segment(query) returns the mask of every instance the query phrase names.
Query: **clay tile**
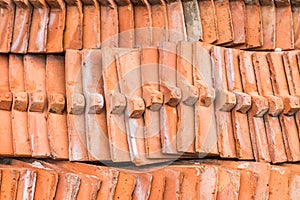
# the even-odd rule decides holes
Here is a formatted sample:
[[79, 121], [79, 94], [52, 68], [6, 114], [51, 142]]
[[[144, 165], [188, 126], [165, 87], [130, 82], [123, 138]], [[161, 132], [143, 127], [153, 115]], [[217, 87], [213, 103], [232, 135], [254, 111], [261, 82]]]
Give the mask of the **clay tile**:
[[276, 31], [275, 42], [276, 48], [281, 48], [279, 49], [285, 50], [294, 49], [294, 41], [293, 22], [292, 13], [291, 9], [290, 0], [275, 0], [276, 8]]
[[283, 101], [281, 102], [281, 98], [274, 96], [271, 83], [271, 77], [270, 72], [267, 61], [266, 54], [264, 53], [254, 53], [252, 58], [253, 60], [253, 64], [255, 72], [258, 88], [259, 93], [267, 98], [269, 103], [269, 107], [268, 115], [265, 116], [266, 131], [269, 139], [268, 140], [273, 142], [269, 144], [269, 149], [271, 158], [273, 163], [286, 161], [286, 156], [285, 149], [283, 141], [283, 133], [280, 127], [280, 122], [277, 116], [282, 112], [283, 108], [278, 108], [283, 106]]
[[216, 25], [217, 29], [218, 37], [217, 41], [215, 43], [219, 45], [232, 42], [234, 40], [234, 36], [232, 20], [229, 4], [229, 1], [222, 1], [214, 0], [215, 9], [216, 19]]
[[24, 0], [14, 0], [15, 6], [16, 4], [15, 10], [14, 27], [12, 36], [11, 47], [10, 51], [16, 53], [26, 53], [28, 45], [30, 29], [32, 12], [32, 7], [28, 0], [22, 1]]
[[227, 79], [229, 90], [235, 94], [236, 96], [237, 103], [235, 107], [232, 112], [233, 131], [235, 136], [237, 156], [240, 159], [253, 159], [252, 145], [251, 144], [250, 133], [247, 116], [245, 113], [250, 109], [251, 105], [251, 96], [243, 92], [242, 82], [240, 76], [239, 64], [238, 55], [239, 51], [235, 51], [230, 49], [225, 49], [225, 62]]
[[[224, 55], [224, 49], [216, 46], [211, 49], [211, 56], [213, 63], [214, 68], [213, 75], [214, 87], [216, 91], [216, 99], [215, 103], [217, 128], [218, 136], [218, 148], [221, 157], [236, 157], [236, 150], [233, 133], [231, 113], [229, 111], [235, 106], [236, 102], [235, 95], [227, 90], [227, 84], [225, 64]], [[223, 126], [226, 120], [226, 126]], [[221, 122], [223, 125], [220, 125]]]
[[46, 86], [48, 102], [47, 125], [48, 130], [48, 134], [50, 145], [51, 157], [59, 159], [68, 159], [69, 154], [68, 153], [69, 146], [67, 126], [67, 118], [65, 106], [66, 87], [65, 84], [65, 67], [64, 56], [52, 55], [48, 55], [46, 63]]
[[163, 153], [176, 154], [177, 152], [176, 146], [177, 126], [173, 125], [178, 123], [177, 112], [176, 106], [181, 99], [181, 93], [180, 89], [176, 87], [176, 43], [161, 43], [159, 47], [159, 70], [160, 90], [164, 96], [164, 104], [160, 111], [160, 124], [165, 124], [164, 128], [161, 129], [161, 137], [162, 151]]
[[73, 50], [67, 50], [65, 57], [65, 76], [66, 86], [67, 108], [68, 113], [67, 116], [68, 127], [69, 141], [69, 160], [88, 160], [85, 127], [85, 117], [83, 113], [85, 104], [85, 100], [83, 94], [82, 96], [83, 90], [82, 80], [81, 57], [81, 52]]
[[212, 43], [214, 43], [218, 38], [216, 19], [215, 9], [214, 4], [212, 0], [207, 0], [203, 1], [198, 1], [199, 6], [200, 16], [202, 26], [203, 34], [203, 42]]
[[101, 16], [100, 15], [101, 23], [101, 47], [118, 47], [119, 39], [118, 35], [119, 31], [119, 26], [118, 11], [117, 6], [115, 2], [111, 0], [99, 0], [101, 6], [100, 10]]
[[152, 173], [151, 171], [152, 178], [151, 187], [148, 200], [162, 200], [164, 195], [166, 181], [166, 177], [165, 176], [162, 172], [163, 171], [155, 170]]
[[28, 47], [28, 52], [33, 53], [41, 53], [46, 52], [47, 31], [47, 27], [49, 18], [49, 8], [45, 0], [29, 0], [33, 7], [31, 23], [30, 27], [30, 31]]
[[100, 166], [96, 166], [94, 165], [81, 163], [63, 162], [54, 162], [55, 165], [61, 166], [67, 169], [69, 169], [77, 172], [95, 176], [99, 178], [101, 181], [101, 186], [99, 190], [97, 195], [97, 199], [103, 199], [107, 198], [112, 199], [114, 195], [116, 186], [118, 181], [119, 171], [111, 167]]
[[0, 17], [0, 29], [3, 34], [1, 38], [0, 39], [0, 52], [3, 53], [7, 53], [10, 51], [10, 47], [12, 38], [14, 24], [14, 20], [15, 6], [12, 0], [1, 0], [0, 3], [1, 14]]
[[0, 139], [3, 143], [0, 147], [0, 154], [3, 155], [8, 155], [12, 156], [14, 154], [13, 145], [12, 120], [11, 122], [12, 117], [12, 113], [10, 112], [11, 108], [12, 100], [12, 95], [10, 91], [9, 80], [9, 56], [1, 53], [0, 58], [0, 67], [1, 65], [0, 75], [1, 79], [0, 80], [0, 118], [1, 124], [0, 135]]
[[185, 41], [187, 40], [187, 36], [185, 24], [184, 11], [183, 12], [182, 2], [180, 1], [169, 1], [171, 2], [167, 2], [167, 6], [168, 26], [168, 38], [170, 42], [174, 42]]
[[119, 173], [118, 182], [115, 191], [114, 198], [115, 200], [120, 199], [131, 199], [133, 198], [133, 194], [136, 183], [136, 176], [132, 174], [120, 171]]
[[22, 161], [16, 160], [12, 160], [11, 159], [10, 164], [14, 166], [25, 167], [31, 169], [36, 170], [37, 175], [34, 195], [34, 199], [40, 198], [43, 199], [52, 199], [54, 198], [57, 187], [58, 179], [58, 173], [50, 169], [43, 166], [39, 163], [37, 162], [30, 164]]
[[108, 137], [106, 119], [106, 114], [104, 106], [104, 96], [103, 82], [102, 71], [103, 71], [101, 58], [102, 54], [101, 50], [85, 50], [82, 54], [82, 72], [83, 92], [87, 101], [85, 109], [85, 119], [86, 127], [87, 147], [89, 156], [89, 160], [110, 160], [110, 153]]
[[64, 45], [63, 41], [64, 31], [66, 23], [66, 6], [64, 1], [62, 0], [46, 0], [46, 1], [50, 8], [49, 20], [47, 30], [47, 41], [46, 48], [47, 52], [52, 53], [54, 53], [63, 52], [64, 48], [63, 45]]
[[204, 153], [205, 154], [218, 155], [217, 138], [216, 124], [214, 103], [215, 97], [215, 91], [213, 87], [212, 70], [212, 64], [209, 52], [210, 47], [206, 46], [204, 43], [196, 42], [193, 45], [193, 77], [194, 85], [200, 90], [199, 99], [195, 105], [195, 137], [196, 135], [195, 148], [196, 152]]
[[119, 47], [126, 48], [134, 48], [135, 44], [135, 30], [134, 32], [135, 27], [134, 12], [134, 8], [130, 1], [128, 0], [125, 1], [121, 0], [116, 2], [118, 5], [118, 11], [119, 39]]
[[246, 19], [246, 44], [241, 47], [242, 48], [248, 48], [261, 47], [263, 44], [262, 22], [260, 5], [258, 0], [249, 0], [245, 1]]
[[50, 149], [48, 136], [47, 129], [47, 122], [46, 118], [47, 114], [46, 101], [46, 61], [45, 56], [41, 55], [25, 55], [24, 58], [25, 87], [26, 91], [29, 95], [28, 122], [28, 131], [31, 137], [31, 141], [32, 155], [35, 157], [50, 157]]
[[101, 27], [100, 10], [100, 6], [98, 1], [96, 0], [83, 0], [83, 31], [83, 48], [86, 49], [96, 48], [100, 48], [101, 42]]
[[130, 161], [129, 148], [127, 140], [125, 122], [125, 116], [126, 98], [120, 91], [119, 87], [117, 83], [119, 82], [116, 65], [115, 56], [116, 52], [112, 49], [108, 48], [104, 48], [102, 51], [102, 62], [103, 72], [104, 90], [106, 107], [107, 121], [108, 134], [110, 139], [109, 142], [110, 146], [111, 158], [114, 161], [122, 162], [126, 161]]
[[12, 129], [13, 139], [14, 155], [19, 156], [31, 156], [31, 150], [30, 139], [28, 129], [28, 120], [27, 107], [28, 101], [27, 94], [25, 91], [24, 68], [23, 61], [23, 56], [21, 55], [10, 54], [9, 59], [9, 76], [10, 90], [12, 91], [13, 95], [12, 116], [11, 121], [12, 119]]
[[198, 41], [203, 39], [202, 27], [202, 23], [200, 17], [200, 13], [198, 3], [198, 1], [194, 0], [190, 1], [183, 1], [182, 4], [184, 13], [186, 30], [187, 32], [187, 39], [192, 42], [194, 41]]
[[247, 94], [251, 95], [252, 101], [252, 106], [248, 113], [248, 119], [250, 131], [251, 140], [253, 147], [253, 153], [256, 160], [268, 162], [270, 161], [270, 156], [268, 148], [268, 144], [267, 139], [263, 116], [268, 110], [268, 103], [267, 99], [263, 97], [258, 95], [257, 85], [252, 61], [251, 57], [252, 53], [244, 51], [240, 51], [239, 56], [240, 63], [239, 66], [242, 78], [243, 89]]
[[260, 0], [261, 6], [261, 20], [262, 24], [263, 40], [263, 45], [257, 49], [271, 50], [275, 49], [276, 32], [277, 27], [276, 26], [276, 10], [274, 2], [274, 0]]
[[245, 2], [242, 0], [232, 0], [234, 1], [229, 1], [229, 5], [230, 9], [232, 22], [233, 36], [233, 41], [228, 45], [233, 45], [231, 46], [243, 44], [246, 42], [246, 30], [245, 32], [246, 26], [246, 17]]
[[193, 63], [192, 59], [193, 53], [192, 43], [184, 42], [180, 42], [177, 46], [177, 70], [176, 68], [177, 74], [177, 86], [182, 92], [182, 100], [177, 107], [178, 116], [179, 120], [177, 126], [178, 126], [177, 139], [177, 150], [181, 152], [185, 152], [194, 153], [195, 151], [195, 129], [194, 125], [195, 115], [195, 108], [194, 104], [198, 101], [199, 96], [199, 92], [198, 88], [193, 85]]
[[69, 49], [81, 49], [83, 44], [83, 20], [82, 1], [80, 0], [67, 0], [65, 1], [66, 5], [66, 15], [65, 24], [64, 37], [63, 35], [64, 40], [63, 44], [64, 48], [64, 50]]
[[240, 173], [238, 170], [234, 170], [222, 167], [218, 167], [218, 180], [217, 199], [227, 198], [234, 199], [238, 200], [237, 199], [239, 198], [240, 180]]
[[289, 181], [290, 171], [288, 168], [274, 165], [275, 166], [271, 166], [270, 172], [269, 189], [269, 199], [271, 199], [275, 198], [279, 196], [283, 200], [289, 199]]

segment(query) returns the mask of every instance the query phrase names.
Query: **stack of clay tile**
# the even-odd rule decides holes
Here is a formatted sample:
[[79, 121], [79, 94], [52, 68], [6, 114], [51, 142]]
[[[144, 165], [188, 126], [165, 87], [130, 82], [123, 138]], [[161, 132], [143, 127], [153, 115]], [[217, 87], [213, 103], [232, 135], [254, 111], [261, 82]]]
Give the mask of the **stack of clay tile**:
[[169, 161], [177, 159], [211, 157], [278, 163], [300, 161], [300, 101], [300, 76], [299, 69], [300, 51], [274, 52], [247, 51], [221, 47], [198, 42], [163, 42], [157, 47], [145, 47], [133, 49], [111, 48], [107, 47], [93, 50], [67, 50], [65, 55], [7, 54], [0, 55], [1, 77], [1, 102], [0, 155], [20, 157], [49, 158], [76, 161], [95, 161], [132, 162], [137, 165], [145, 165]]
[[186, 0], [182, 1], [178, 0], [131, 0], [98, 0], [0, 0], [0, 30], [1, 34], [0, 43], [0, 52], [5, 53], [9, 52], [16, 53], [58, 53], [70, 49], [78, 50], [91, 48], [114, 47], [134, 48], [144, 45], [156, 45], [160, 42], [198, 41], [219, 45], [235, 47], [241, 49], [272, 50], [276, 48], [287, 50], [300, 47], [299, 23], [300, 15], [300, 4], [298, 0], [251, 0], [244, 1], [240, 0]]
[[114, 0], [0, 0], [0, 199], [65, 199], [70, 200], [101, 199], [205, 199], [251, 200], [256, 199], [300, 199], [300, 141], [300, 49], [300, 0], [189, 0]]
[[201, 163], [192, 161], [175, 163], [173, 165], [155, 166], [148, 168], [142, 168], [128, 167], [122, 168], [99, 166], [88, 164], [64, 161], [59, 162], [34, 160], [12, 160], [6, 159], [1, 161], [0, 167], [1, 177], [1, 186], [0, 199], [16, 199], [20, 200], [25, 199], [31, 200], [36, 199], [67, 199], [65, 200], [82, 199], [116, 199], [134, 200], [145, 199], [153, 200], [172, 199], [194, 200], [201, 199], [205, 200], [210, 199], [247, 200], [256, 199], [277, 199], [286, 200], [291, 199], [295, 200], [299, 198], [300, 192], [300, 166], [291, 164], [273, 165], [266, 163], [239, 161], [227, 161], [207, 160]]

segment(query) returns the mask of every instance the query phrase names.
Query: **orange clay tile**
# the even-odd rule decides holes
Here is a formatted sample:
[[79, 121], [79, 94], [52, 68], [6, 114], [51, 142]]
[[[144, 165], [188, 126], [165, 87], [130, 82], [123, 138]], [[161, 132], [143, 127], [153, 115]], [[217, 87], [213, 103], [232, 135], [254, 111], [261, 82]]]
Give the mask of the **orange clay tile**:
[[291, 0], [275, 0], [276, 10], [276, 30], [275, 28], [276, 33], [275, 40], [276, 45], [275, 43], [276, 48], [279, 48], [283, 50], [287, 50], [294, 49], [294, 41], [293, 20], [290, 1]]
[[[283, 58], [285, 70], [286, 78], [288, 83], [289, 89], [289, 91], [291, 95], [300, 97], [300, 69], [298, 68], [299, 64], [299, 61], [298, 56], [300, 52], [298, 51], [292, 51], [284, 53]], [[295, 113], [295, 118], [298, 129], [298, 133], [300, 133], [300, 111], [299, 111]]]
[[168, 26], [168, 36], [169, 42], [174, 42], [185, 41], [187, 40], [187, 36], [186, 31], [185, 22], [182, 4], [183, 3], [179, 0], [177, 1], [167, 1], [167, 6]]
[[192, 200], [200, 199], [200, 186], [201, 172], [201, 168], [197, 166], [193, 166], [178, 165], [174, 166], [170, 166], [167, 168], [178, 170], [182, 172], [183, 176], [182, 182], [180, 188], [181, 199], [183, 200], [194, 199]]
[[31, 164], [22, 161], [16, 160], [10, 160], [10, 165], [21, 167], [23, 167], [37, 171], [36, 172], [36, 182], [34, 195], [34, 199], [39, 199], [43, 200], [54, 199], [57, 187], [58, 179], [58, 173], [48, 168], [46, 168], [39, 163], [35, 162]]
[[240, 64], [239, 66], [242, 79], [243, 88], [245, 93], [249, 94], [251, 97], [252, 104], [251, 108], [248, 113], [248, 121], [250, 130], [250, 134], [253, 151], [254, 157], [256, 161], [265, 162], [270, 162], [270, 156], [269, 152], [265, 126], [263, 116], [267, 112], [269, 107], [267, 99], [261, 96], [259, 96], [256, 81], [253, 65], [252, 63], [251, 52], [240, 51], [239, 56]]
[[215, 164], [217, 163], [219, 165], [227, 168], [231, 168], [237, 170], [239, 170], [241, 176], [240, 177], [239, 199], [264, 199], [268, 198], [269, 194], [269, 186], [268, 188], [270, 173], [270, 165], [267, 163], [251, 162], [224, 161], [218, 160], [220, 161], [212, 160], [206, 160], [208, 163]]
[[262, 25], [263, 41], [263, 45], [257, 49], [271, 50], [275, 49], [275, 45], [276, 29], [276, 10], [274, 2], [274, 0], [260, 0], [261, 6], [261, 19]]
[[288, 168], [274, 165], [275, 166], [271, 166], [270, 172], [269, 189], [269, 200], [274, 200], [276, 199], [285, 200], [289, 199], [289, 181], [290, 171]]
[[114, 1], [110, 0], [99, 0], [101, 5], [100, 9], [101, 17], [100, 15], [101, 21], [101, 47], [118, 47], [119, 39], [118, 37], [119, 25], [117, 4]]
[[233, 41], [234, 37], [233, 26], [231, 14], [229, 4], [229, 0], [224, 0], [220, 1], [218, 0], [214, 0], [215, 9], [216, 19], [216, 24], [218, 36], [217, 42], [216, 40], [215, 44], [217, 44], [217, 45], [229, 43]]
[[183, 1], [182, 4], [184, 13], [185, 23], [187, 35], [187, 40], [192, 42], [194, 41], [198, 41], [203, 39], [202, 26], [200, 17], [200, 13], [199, 9], [198, 2], [197, 0], [193, 0], [191, 1]]
[[11, 156], [14, 154], [13, 145], [12, 124], [12, 114], [11, 109], [13, 97], [12, 98], [12, 93], [10, 92], [9, 79], [9, 56], [1, 53], [0, 58], [0, 67], [1, 65], [0, 75], [1, 79], [0, 80], [0, 119], [1, 123], [0, 132], [0, 139], [1, 143], [0, 148], [0, 154], [3, 155]]
[[82, 173], [92, 175], [98, 177], [101, 181], [101, 186], [96, 199], [99, 200], [107, 198], [108, 199], [112, 199], [114, 195], [116, 186], [118, 181], [119, 171], [116, 169], [110, 167], [100, 166], [90, 165], [90, 164], [66, 162], [54, 162], [55, 165], [61, 166], [67, 169], [68, 169]]
[[196, 42], [193, 45], [193, 71], [194, 85], [198, 88], [199, 92], [199, 99], [195, 105], [195, 151], [200, 153], [204, 155], [218, 155], [217, 136], [216, 123], [214, 108], [215, 90], [213, 89], [212, 68], [212, 64], [209, 52], [210, 52], [211, 45], [205, 45], [204, 43]]
[[163, 200], [164, 191], [165, 191], [166, 178], [164, 174], [160, 171], [159, 170], [155, 170], [151, 172], [152, 178], [151, 186], [149, 195], [148, 199], [151, 200]]
[[134, 17], [135, 37], [135, 45], [136, 47], [147, 46], [151, 46], [152, 44], [152, 22], [151, 11], [151, 7], [148, 1], [146, 0], [132, 0], [131, 2], [133, 3], [134, 7]]
[[245, 8], [245, 4], [243, 0], [231, 0], [233, 1], [229, 1], [229, 5], [231, 14], [232, 21], [233, 37], [233, 42], [229, 45], [235, 45], [244, 44], [246, 41], [245, 29], [246, 29], [245, 25], [246, 13]]
[[177, 124], [178, 120], [176, 107], [181, 99], [181, 93], [180, 89], [176, 87], [176, 43], [164, 42], [159, 45], [159, 70], [160, 90], [164, 96], [164, 103], [160, 110], [160, 127], [162, 150], [163, 153], [174, 154], [178, 154], [176, 147]]
[[32, 154], [33, 157], [49, 157], [51, 153], [50, 150], [50, 146], [48, 138], [47, 127], [47, 122], [46, 120], [47, 116], [46, 93], [46, 57], [42, 55], [24, 55], [24, 63], [25, 85], [25, 89], [28, 95], [28, 131], [30, 138], [31, 142]]
[[119, 47], [126, 48], [134, 48], [135, 44], [135, 33], [134, 26], [135, 28], [134, 19], [134, 8], [130, 1], [131, 0], [116, 0], [118, 12], [119, 32]]
[[236, 105], [236, 99], [233, 93], [228, 91], [226, 75], [225, 61], [224, 54], [224, 48], [215, 46], [211, 50], [211, 55], [213, 62], [214, 69], [213, 74], [214, 87], [216, 91], [216, 95], [215, 108], [217, 127], [218, 139], [218, 149], [221, 157], [226, 158], [233, 158], [237, 157], [232, 123], [231, 109]]
[[263, 40], [262, 23], [261, 12], [259, 2], [258, 0], [248, 0], [250, 1], [245, 1], [246, 19], [245, 25], [246, 29], [246, 44], [241, 47], [247, 48], [251, 48], [260, 47], [263, 45]]
[[288, 84], [286, 78], [282, 57], [282, 53], [278, 52], [274, 52], [272, 53], [268, 53], [267, 56], [271, 76], [271, 80], [274, 94], [282, 98], [284, 104], [284, 108], [283, 113], [281, 113], [279, 117], [281, 124], [283, 135], [284, 142], [286, 150], [288, 161], [299, 161], [300, 152], [299, 135], [295, 120], [294, 113], [300, 109], [300, 105], [299, 98], [295, 96], [290, 96], [288, 88]]
[[29, 39], [28, 48], [28, 52], [33, 53], [41, 53], [46, 52], [47, 31], [47, 26], [49, 19], [49, 10], [50, 10], [45, 0], [39, 0], [37, 1], [33, 0], [29, 0], [33, 7], [31, 22], [30, 29]]
[[288, 181], [289, 193], [289, 199], [297, 199], [299, 197], [300, 193], [300, 189], [298, 185], [300, 180], [300, 177], [299, 172], [300, 174], [300, 169], [298, 165], [287, 163], [285, 163], [280, 166], [282, 166], [289, 170], [290, 170], [289, 183]]
[[81, 62], [81, 52], [74, 50], [67, 50], [65, 57], [65, 75], [66, 87], [67, 109], [67, 120], [69, 139], [69, 160], [73, 161], [84, 160], [88, 160], [87, 147], [86, 141], [85, 126], [85, 118], [84, 113], [85, 99], [83, 95], [82, 75]]
[[2, 32], [0, 40], [0, 52], [2, 53], [6, 53], [10, 52], [11, 43], [14, 25], [14, 20], [15, 6], [12, 0], [1, 0], [0, 3], [0, 11], [1, 9], [0, 18], [0, 31]]
[[[36, 172], [33, 170], [23, 168], [19, 168], [21, 169], [18, 169], [19, 173], [18, 187], [17, 189], [16, 200], [22, 200], [24, 199], [33, 200], [34, 196], [35, 188], [36, 176]], [[11, 166], [7, 166], [7, 168], [12, 168]]]
[[[16, 171], [19, 175], [17, 186], [16, 200], [21, 200], [25, 199], [29, 200], [33, 200], [34, 196], [36, 180], [36, 172], [35, 170], [21, 167], [17, 167], [8, 165], [3, 165], [1, 164], [0, 168], [3, 169], [8, 169]], [[2, 173], [4, 176], [3, 172]]]
[[266, 53], [259, 53], [257, 52], [252, 55], [253, 64], [255, 71], [256, 78], [259, 94], [267, 98], [269, 105], [269, 109], [268, 113], [264, 117], [269, 147], [269, 152], [273, 163], [285, 162], [287, 160], [285, 148], [283, 140], [283, 135], [281, 129], [280, 123], [278, 118], [279, 114], [283, 111], [283, 101], [274, 95], [272, 90], [271, 77], [269, 67], [266, 56]]
[[18, 191], [18, 182], [20, 175], [19, 170], [10, 168], [4, 168], [0, 167], [1, 173], [1, 181], [0, 198], [3, 199], [16, 199]]
[[217, 200], [226, 199], [238, 200], [239, 196], [240, 183], [240, 179], [241, 175], [239, 170], [235, 170], [223, 167], [218, 167], [218, 179]]
[[47, 124], [51, 155], [53, 158], [60, 159], [68, 159], [69, 154], [68, 153], [69, 146], [67, 126], [66, 104], [65, 99], [66, 94], [65, 87], [65, 68], [64, 56], [54, 55], [48, 55], [46, 62], [46, 84], [48, 104]]
[[244, 93], [240, 73], [238, 56], [239, 50], [225, 49], [225, 61], [228, 89], [229, 91], [234, 93], [236, 97], [237, 101], [237, 105], [235, 107], [232, 111], [232, 115], [233, 131], [235, 139], [236, 146], [237, 158], [241, 159], [254, 159], [253, 154], [250, 136], [247, 113], [251, 106], [251, 96]]
[[23, 55], [9, 54], [9, 75], [10, 89], [13, 95], [12, 116], [12, 127], [14, 155], [19, 156], [31, 156], [31, 150], [30, 139], [28, 129], [28, 116], [27, 112], [28, 99], [27, 94], [25, 91], [24, 68], [23, 61]]
[[100, 6], [98, 1], [96, 0], [82, 0], [83, 6], [83, 48], [86, 49], [96, 48], [100, 48], [101, 42], [101, 27], [100, 10]]
[[151, 187], [152, 179], [152, 175], [149, 173], [137, 173], [133, 172], [132, 174], [136, 175], [136, 183], [132, 197], [133, 200], [146, 199], [148, 199]]
[[127, 137], [127, 130], [125, 124], [125, 117], [124, 112], [127, 105], [125, 95], [120, 93], [119, 84], [119, 78], [117, 72], [117, 66], [115, 58], [117, 52], [109, 48], [103, 50], [102, 59], [103, 63], [104, 77], [104, 85], [106, 97], [107, 115], [108, 130], [110, 139], [111, 156], [113, 161], [129, 161], [130, 159], [129, 148], [128, 144], [129, 144]]
[[198, 2], [199, 6], [200, 16], [202, 26], [203, 36], [203, 42], [210, 43], [214, 43], [218, 38], [216, 19], [214, 3], [213, 4], [213, 0], [203, 0], [199, 1]]
[[160, 109], [163, 103], [163, 95], [159, 89], [159, 67], [158, 65], [159, 53], [157, 48], [145, 47], [141, 49], [141, 70], [142, 88], [143, 98], [145, 102], [146, 106], [144, 115], [145, 129], [145, 141], [147, 157], [152, 158], [162, 158], [167, 157], [162, 154], [162, 150], [160, 130], [161, 130], [160, 121]]
[[77, 198], [79, 189], [83, 181], [82, 180], [80, 175], [73, 173], [70, 171], [52, 164], [41, 161], [39, 161], [39, 164], [46, 168], [50, 169], [54, 171], [58, 174], [58, 178], [57, 187], [55, 195], [55, 200], [63, 199], [70, 200]]
[[46, 48], [47, 52], [52, 53], [64, 52], [62, 51], [64, 50], [63, 43], [63, 38], [65, 26], [66, 14], [66, 9], [65, 2], [61, 0], [46, 0], [46, 1], [50, 8], [49, 19], [47, 30], [47, 39]]
[[82, 1], [80, 0], [67, 0], [65, 1], [66, 5], [66, 17], [64, 34], [63, 39], [64, 37], [64, 50], [69, 49], [81, 49], [83, 45], [83, 20]]
[[238, 170], [240, 173], [240, 185], [238, 194], [238, 198], [241, 199], [254, 199], [256, 188], [257, 190], [258, 177], [259, 177], [258, 173], [253, 171], [253, 170], [247, 168], [250, 168], [248, 164], [248, 163], [235, 162], [227, 161], [224, 162], [220, 161], [220, 164], [225, 167], [227, 167], [231, 169]]
[[30, 28], [32, 12], [32, 7], [28, 0], [23, 1], [18, 0], [14, 0], [15, 6], [15, 15], [13, 27], [13, 31], [10, 51], [16, 53], [26, 53], [28, 45], [29, 39]]
[[112, 199], [116, 200], [120, 199], [129, 200], [130, 200], [134, 197], [132, 196], [135, 188], [136, 182], [136, 176], [132, 174], [120, 171], [118, 179], [118, 182], [115, 191], [114, 198]]
[[152, 27], [152, 45], [157, 46], [159, 46], [160, 41], [161, 42], [168, 41], [168, 22], [167, 9], [166, 2], [163, 0], [148, 0], [151, 6]]
[[192, 43], [186, 42], [180, 42], [177, 46], [177, 86], [182, 92], [182, 99], [180, 103], [177, 107], [178, 116], [177, 133], [177, 151], [181, 152], [194, 153], [195, 151], [195, 108], [194, 104], [198, 101], [199, 93], [198, 88], [193, 85], [193, 49]]
[[115, 58], [116, 52], [112, 49], [108, 48], [104, 48], [102, 51], [102, 62], [103, 74], [104, 86], [105, 102], [107, 118], [107, 125], [109, 140], [111, 156], [111, 160], [115, 162], [119, 162], [130, 161], [130, 156], [125, 123], [125, 118], [124, 113], [126, 105], [126, 99], [124, 95], [120, 93], [119, 82], [117, 71], [116, 62]]
[[68, 168], [69, 167], [64, 168], [58, 167], [58, 166], [54, 164], [50, 164], [45, 162], [41, 162], [41, 164], [54, 170], [59, 173], [64, 171], [66, 172], [75, 173], [72, 175], [77, 175], [77, 177], [82, 181], [79, 181], [79, 185], [78, 192], [76, 196], [77, 199], [96, 199], [98, 192], [101, 186], [101, 181], [98, 177], [91, 175], [79, 172], [79, 171]]
[[167, 168], [165, 168], [161, 170], [161, 174], [162, 173], [165, 175], [166, 179], [164, 195], [164, 198], [162, 199], [181, 199], [181, 191], [180, 191], [183, 178], [183, 173], [179, 170]]
[[218, 168], [215, 166], [211, 165], [201, 164], [200, 167], [201, 174], [200, 181], [200, 199], [216, 199], [217, 195], [218, 176]]
[[98, 160], [110, 160], [110, 152], [106, 121], [106, 114], [104, 106], [104, 98], [102, 70], [101, 50], [84, 50], [82, 53], [82, 69], [83, 91], [86, 100], [85, 117], [85, 124], [87, 143], [88, 154], [91, 161]]
[[297, 50], [298, 49], [300, 48], [300, 16], [300, 2], [296, 0], [291, 0], [292, 12], [293, 24], [294, 40], [294, 46]]
[[125, 122], [127, 133], [127, 139], [129, 147], [131, 159], [136, 165], [144, 164], [151, 161], [146, 159], [146, 155], [144, 131], [144, 122], [143, 115], [145, 108], [144, 100], [142, 98], [142, 83], [141, 76], [140, 55], [140, 51], [137, 49], [132, 49], [117, 54], [116, 57], [117, 68], [119, 79], [120, 92], [125, 95], [126, 99], [127, 106], [125, 112]]

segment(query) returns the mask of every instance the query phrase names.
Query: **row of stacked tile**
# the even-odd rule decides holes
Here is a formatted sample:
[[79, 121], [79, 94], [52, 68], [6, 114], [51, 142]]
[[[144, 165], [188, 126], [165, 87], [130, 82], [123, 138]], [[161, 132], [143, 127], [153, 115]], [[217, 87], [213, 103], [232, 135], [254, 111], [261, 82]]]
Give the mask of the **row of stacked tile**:
[[54, 53], [63, 52], [67, 49], [73, 49], [78, 50], [82, 49], [106, 47], [120, 47], [131, 48], [144, 45], [157, 46], [159, 42], [198, 41], [220, 45], [233, 46], [242, 49], [273, 50], [279, 48], [286, 50], [300, 47], [299, 22], [300, 10], [298, 1], [280, 0], [257, 0], [249, 1], [235, 0], [215, 1], [211, 0], [199, 1], [195, 0], [187, 1], [172, 0], [168, 1], [158, 0], [126, 1], [118, 0], [114, 1], [110, 0], [91, 1], [59, 0], [26, 0], [22, 1], [16, 0], [0, 0], [0, 30], [1, 34], [0, 43], [0, 52], [5, 53]]
[[276, 163], [289, 162], [296, 162], [300, 160], [300, 107], [299, 98], [300, 94], [299, 51], [277, 52], [254, 52], [214, 46], [199, 42], [183, 42], [177, 43], [164, 42], [158, 47], [145, 47], [137, 49], [105, 48], [101, 50], [67, 50], [66, 55], [0, 54], [1, 73], [0, 132], [0, 154], [6, 156], [29, 157], [47, 157], [75, 161], [97, 161], [132, 162], [137, 165], [143, 165], [169, 161], [180, 158], [195, 158], [211, 156]]
[[286, 164], [278, 166], [265, 163], [240, 161], [227, 161], [207, 160], [201, 163], [191, 161], [169, 165], [156, 166], [151, 168], [136, 168], [132, 167], [120, 168], [92, 165], [88, 164], [64, 161], [18, 160], [11, 160], [7, 159], [1, 161], [0, 167], [1, 177], [1, 187], [0, 198], [7, 199], [29, 200], [36, 199], [63, 199], [67, 200], [80, 199], [119, 199], [128, 200], [133, 199], [137, 200], [146, 199], [152, 200], [173, 199], [191, 200], [202, 199], [218, 199], [243, 200], [258, 199], [256, 200], [268, 199], [272, 200], [277, 199], [285, 200], [290, 199], [297, 200], [300, 194], [299, 181], [300, 183], [300, 167], [292, 164]]

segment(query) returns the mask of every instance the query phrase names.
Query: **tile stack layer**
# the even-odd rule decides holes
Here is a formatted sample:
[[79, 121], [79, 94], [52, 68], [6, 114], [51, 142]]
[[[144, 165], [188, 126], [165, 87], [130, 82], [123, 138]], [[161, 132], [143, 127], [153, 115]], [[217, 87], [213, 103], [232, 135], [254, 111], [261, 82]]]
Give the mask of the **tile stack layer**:
[[193, 0], [131, 0], [0, 0], [0, 199], [126, 199], [250, 199], [300, 199], [300, 141], [300, 49], [300, 3], [296, 0], [203, 0], [199, 1]]
[[110, 47], [132, 48], [147, 45], [155, 46], [162, 42], [195, 41], [202, 41], [208, 43], [241, 49], [270, 50], [277, 48], [284, 50], [299, 49], [300, 45], [299, 26], [300, 12], [298, 0], [251, 0], [247, 1], [237, 0], [204, 0], [200, 1], [192, 0], [183, 1], [177, 0], [131, 0], [113, 0], [37, 0], [0, 0], [0, 7], [1, 11], [0, 18], [0, 53], [59, 53], [69, 49], [79, 50], [84, 49]]

